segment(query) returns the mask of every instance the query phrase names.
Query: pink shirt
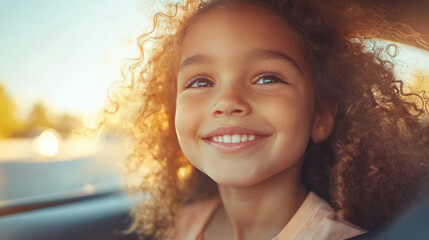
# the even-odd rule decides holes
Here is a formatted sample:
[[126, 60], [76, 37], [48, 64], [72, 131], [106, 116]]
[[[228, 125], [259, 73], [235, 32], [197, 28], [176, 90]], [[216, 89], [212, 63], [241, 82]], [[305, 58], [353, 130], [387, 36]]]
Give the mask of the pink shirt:
[[[277, 236], [271, 240], [294, 240], [315, 239], [322, 240], [326, 239], [333, 240], [340, 240], [350, 238], [365, 233], [366, 231], [348, 222], [333, 221], [332, 217], [334, 210], [330, 207], [328, 203], [313, 192], [310, 192], [300, 207], [289, 222]], [[202, 240], [204, 229], [217, 208], [221, 203], [219, 198], [211, 198], [186, 207], [182, 212], [177, 223], [177, 234], [175, 239], [179, 240]]]

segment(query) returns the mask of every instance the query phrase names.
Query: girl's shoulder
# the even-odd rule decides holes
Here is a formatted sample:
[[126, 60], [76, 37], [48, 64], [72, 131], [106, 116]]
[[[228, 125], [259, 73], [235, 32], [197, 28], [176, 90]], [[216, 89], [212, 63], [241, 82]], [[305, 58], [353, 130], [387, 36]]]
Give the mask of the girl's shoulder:
[[205, 200], [196, 202], [185, 206], [184, 208], [179, 211], [178, 216], [176, 222], [176, 235], [174, 239], [179, 240], [195, 240], [200, 238], [201, 231], [202, 231], [210, 218], [220, 204], [220, 197], [214, 197]]
[[289, 222], [274, 240], [279, 240], [292, 239], [296, 240], [313, 239], [329, 239], [335, 240], [346, 239], [365, 233], [365, 230], [347, 221], [338, 221], [334, 219], [335, 210], [323, 199], [313, 192], [310, 192], [300, 207]]

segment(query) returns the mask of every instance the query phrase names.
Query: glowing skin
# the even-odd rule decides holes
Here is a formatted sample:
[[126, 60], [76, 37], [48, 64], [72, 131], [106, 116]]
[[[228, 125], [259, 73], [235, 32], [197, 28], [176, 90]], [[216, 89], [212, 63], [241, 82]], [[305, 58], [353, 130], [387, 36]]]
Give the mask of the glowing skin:
[[[238, 8], [218, 7], [207, 12], [192, 23], [185, 36], [183, 42], [177, 79], [178, 83], [176, 108], [175, 125], [180, 145], [186, 157], [199, 169], [218, 183], [223, 204], [211, 221], [205, 232], [205, 239], [220, 237], [224, 239], [268, 239], [275, 236], [287, 223], [302, 202], [307, 193], [299, 179], [302, 166], [303, 156], [310, 137], [314, 137], [315, 100], [309, 67], [298, 44], [291, 38], [291, 28], [274, 17], [272, 13], [253, 6], [242, 6]], [[238, 126], [256, 130], [271, 135], [261, 142], [241, 151], [235, 152], [221, 152], [203, 140], [204, 136], [217, 128]], [[186, 88], [183, 87], [187, 82], [198, 79]]]
[[[289, 29], [283, 24], [269, 15], [255, 15], [244, 12], [235, 13], [224, 9], [210, 12], [193, 23], [187, 33], [182, 46], [181, 62], [190, 57], [197, 55], [205, 55], [207, 60], [183, 66], [179, 69], [176, 116], [176, 128], [181, 148], [188, 159], [198, 168], [221, 185], [247, 186], [255, 184], [293, 165], [302, 157], [310, 137], [312, 127], [314, 104], [314, 96], [308, 67], [298, 45], [289, 36]], [[224, 126], [240, 126], [258, 130], [272, 135], [256, 146], [237, 153], [220, 153], [203, 141], [202, 137], [211, 131]], [[298, 65], [300, 69], [291, 62], [276, 58], [260, 56], [249, 58], [252, 53], [262, 49], [280, 52], [291, 57]], [[257, 84], [259, 74], [275, 72], [283, 78], [286, 83], [267, 83]], [[182, 85], [199, 75], [204, 76], [199, 82], [209, 86], [184, 89]], [[212, 88], [209, 84], [216, 84]]]

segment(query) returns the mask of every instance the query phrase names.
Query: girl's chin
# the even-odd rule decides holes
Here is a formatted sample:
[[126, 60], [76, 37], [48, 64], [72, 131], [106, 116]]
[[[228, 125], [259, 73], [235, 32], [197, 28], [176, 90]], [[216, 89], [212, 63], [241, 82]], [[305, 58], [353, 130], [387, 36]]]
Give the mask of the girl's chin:
[[220, 174], [212, 175], [214, 174], [207, 175], [220, 186], [225, 187], [250, 187], [256, 185], [261, 182], [270, 177], [271, 176], [264, 176], [252, 175], [244, 173], [237, 173], [233, 174]]
[[300, 176], [301, 168], [301, 164], [297, 164], [292, 166], [286, 165], [269, 168], [264, 168], [264, 166], [260, 166], [256, 168], [250, 167], [246, 169], [244, 166], [239, 168], [210, 169], [213, 171], [202, 171], [207, 175], [220, 186], [229, 187], [249, 187], [266, 186], [279, 183], [283, 184], [287, 181], [294, 181]]

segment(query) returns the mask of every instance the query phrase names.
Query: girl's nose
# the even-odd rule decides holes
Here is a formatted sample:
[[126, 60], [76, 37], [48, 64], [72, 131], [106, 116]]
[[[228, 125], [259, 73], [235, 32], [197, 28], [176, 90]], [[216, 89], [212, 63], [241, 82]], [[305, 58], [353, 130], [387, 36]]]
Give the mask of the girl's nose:
[[237, 93], [230, 93], [226, 95], [225, 94], [221, 96], [213, 107], [212, 109], [212, 113], [214, 117], [235, 116], [240, 116], [240, 117], [248, 115], [250, 112], [250, 108], [249, 104], [237, 95]]

